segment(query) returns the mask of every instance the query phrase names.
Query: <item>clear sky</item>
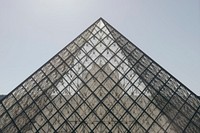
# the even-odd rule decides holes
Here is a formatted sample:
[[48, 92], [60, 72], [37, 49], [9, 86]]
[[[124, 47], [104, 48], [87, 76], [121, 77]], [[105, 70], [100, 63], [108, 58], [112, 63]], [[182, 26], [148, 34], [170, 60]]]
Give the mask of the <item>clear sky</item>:
[[31, 74], [35, 71], [60, 50], [70, 42], [95, 21], [100, 17], [102, 17], [142, 50], [185, 85], [198, 95], [200, 95], [200, 10], [200, 0], [0, 0], [0, 94], [7, 94], [23, 81]]

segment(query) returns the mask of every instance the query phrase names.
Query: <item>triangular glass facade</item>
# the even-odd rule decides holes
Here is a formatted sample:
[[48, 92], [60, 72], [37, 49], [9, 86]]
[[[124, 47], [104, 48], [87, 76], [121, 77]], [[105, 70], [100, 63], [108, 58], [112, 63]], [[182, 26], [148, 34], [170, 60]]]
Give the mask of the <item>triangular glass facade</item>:
[[100, 18], [86, 30], [39, 69], [9, 94], [0, 101], [0, 132], [7, 133], [16, 133], [20, 132], [27, 133], [47, 133], [59, 132], [57, 133], [72, 132], [82, 133], [86, 132], [103, 133], [111, 132], [122, 133], [127, 132], [136, 133], [142, 133], [146, 132], [155, 133], [180, 133], [184, 132], [189, 133], [196, 133], [200, 132], [200, 100], [197, 96], [144, 53], [109, 24], [104, 19]]

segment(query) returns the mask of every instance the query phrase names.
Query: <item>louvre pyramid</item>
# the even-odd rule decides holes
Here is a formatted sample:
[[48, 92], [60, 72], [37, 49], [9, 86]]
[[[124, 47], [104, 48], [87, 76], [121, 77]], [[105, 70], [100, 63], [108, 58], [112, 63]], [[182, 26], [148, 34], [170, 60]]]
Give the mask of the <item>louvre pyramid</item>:
[[155, 133], [180, 133], [184, 132], [189, 133], [200, 133], [200, 100], [197, 96], [144, 53], [109, 24], [104, 19], [100, 18], [86, 30], [28, 78], [0, 101], [0, 132], [7, 133], [15, 133], [19, 132], [26, 133], [32, 133], [36, 132], [43, 133], [51, 133], [56, 132], [61, 133], [68, 132], [73, 132], [82, 133], [86, 132], [103, 133], [111, 132], [122, 133], [126, 132], [137, 133], [142, 133], [146, 132]]

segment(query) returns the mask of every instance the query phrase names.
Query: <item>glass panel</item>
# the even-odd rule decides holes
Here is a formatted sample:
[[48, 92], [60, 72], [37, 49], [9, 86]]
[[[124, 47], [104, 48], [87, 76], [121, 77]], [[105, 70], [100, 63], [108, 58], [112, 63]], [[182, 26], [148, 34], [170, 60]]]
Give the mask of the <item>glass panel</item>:
[[40, 70], [38, 71], [32, 76], [34, 80], [38, 83], [43, 79], [45, 78], [45, 74], [41, 71]]
[[15, 105], [16, 100], [13, 95], [9, 95], [6, 99], [4, 99], [2, 103], [3, 103], [3, 106], [8, 110], [14, 103]]

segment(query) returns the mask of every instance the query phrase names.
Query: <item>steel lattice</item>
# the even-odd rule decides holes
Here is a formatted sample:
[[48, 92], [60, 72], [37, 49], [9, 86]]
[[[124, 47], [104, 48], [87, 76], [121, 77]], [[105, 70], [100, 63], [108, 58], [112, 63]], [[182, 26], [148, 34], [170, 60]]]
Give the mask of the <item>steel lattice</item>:
[[195, 133], [200, 132], [200, 100], [197, 96], [144, 53], [109, 24], [104, 19], [100, 18], [85, 31], [74, 40], [28, 78], [14, 90], [1, 100], [0, 105], [0, 131], [7, 133], [24, 132], [29, 133], [38, 132], [43, 133], [60, 132], [93, 132], [97, 133], [116, 132], [142, 132], [162, 133], [166, 132], [175, 133], [180, 133], [184, 132], [191, 133]]

